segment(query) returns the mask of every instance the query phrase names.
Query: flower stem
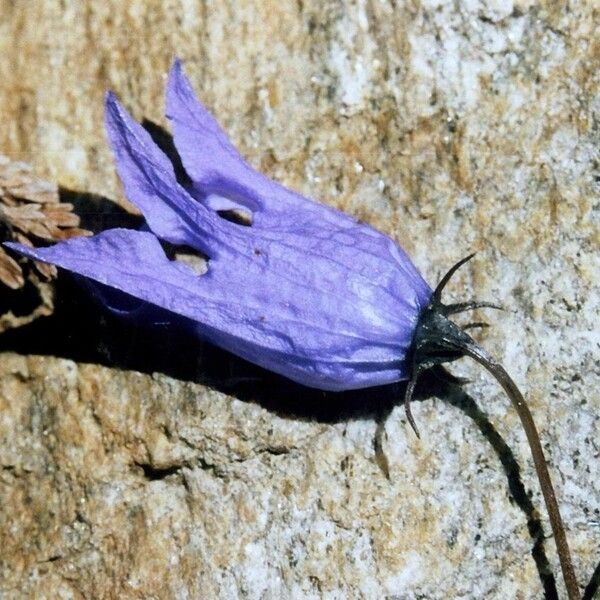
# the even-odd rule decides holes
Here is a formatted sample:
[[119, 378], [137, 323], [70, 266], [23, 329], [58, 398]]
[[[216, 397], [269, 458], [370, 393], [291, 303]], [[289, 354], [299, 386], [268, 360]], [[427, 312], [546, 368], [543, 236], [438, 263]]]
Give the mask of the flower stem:
[[571, 557], [565, 530], [540, 440], [532, 415], [523, 396], [512, 379], [501, 364], [496, 361], [484, 350], [473, 342], [464, 348], [467, 354], [479, 363], [494, 376], [504, 390], [517, 411], [526, 434], [532, 454], [535, 467], [545, 502], [554, 536], [563, 576], [569, 600], [580, 600], [580, 593]]
[[549, 516], [556, 544], [562, 572], [569, 600], [580, 600], [580, 594], [564, 528], [554, 490], [537, 430], [531, 413], [522, 394], [501, 364], [476, 343], [466, 332], [446, 317], [455, 313], [482, 307], [500, 308], [488, 302], [473, 301], [447, 305], [443, 304], [441, 299], [442, 291], [458, 268], [472, 258], [471, 254], [454, 265], [442, 279], [433, 293], [430, 303], [422, 312], [414, 335], [412, 355], [412, 372], [405, 397], [405, 404], [407, 415], [412, 426], [416, 429], [410, 413], [409, 406], [416, 380], [421, 370], [455, 360], [466, 355], [474, 359], [493, 375], [503, 388], [517, 411], [526, 434]]

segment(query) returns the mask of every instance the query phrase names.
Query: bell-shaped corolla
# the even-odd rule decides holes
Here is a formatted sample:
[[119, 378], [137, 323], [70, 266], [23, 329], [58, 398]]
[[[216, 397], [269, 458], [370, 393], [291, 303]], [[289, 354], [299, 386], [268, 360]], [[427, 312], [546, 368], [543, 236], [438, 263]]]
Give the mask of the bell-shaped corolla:
[[[404, 251], [389, 237], [341, 212], [297, 194], [254, 170], [239, 154], [213, 117], [197, 100], [179, 62], [174, 63], [167, 86], [167, 116], [171, 122], [175, 145], [191, 184], [178, 184], [172, 163], [143, 128], [122, 107], [112, 93], [106, 95], [106, 128], [127, 197], [143, 214], [146, 224], [143, 230], [110, 229], [92, 237], [70, 239], [47, 248], [31, 248], [16, 244], [6, 245], [22, 255], [66, 269], [185, 319], [199, 336], [243, 358], [307, 386], [328, 390], [354, 389], [385, 384], [409, 378], [411, 365], [408, 356], [419, 316], [430, 300], [432, 292]], [[165, 244], [190, 248], [208, 258], [207, 272], [201, 274], [165, 253]], [[223, 216], [234, 209], [251, 216], [250, 227]]]

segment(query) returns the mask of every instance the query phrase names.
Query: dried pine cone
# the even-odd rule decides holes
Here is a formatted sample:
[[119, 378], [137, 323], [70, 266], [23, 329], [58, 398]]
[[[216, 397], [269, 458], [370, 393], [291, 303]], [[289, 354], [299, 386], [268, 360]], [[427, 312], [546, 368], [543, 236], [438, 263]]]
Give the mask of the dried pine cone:
[[[30, 166], [22, 162], [14, 162], [0, 154], [0, 243], [6, 241], [15, 241], [32, 246], [44, 241], [59, 241], [70, 237], [90, 234], [85, 230], [79, 228], [79, 217], [73, 213], [71, 204], [61, 202], [57, 186], [35, 177]], [[0, 292], [6, 300], [10, 294], [9, 290], [2, 291], [2, 287], [6, 286], [12, 290], [19, 290], [32, 285], [38, 290], [39, 304], [26, 314], [22, 314], [18, 306], [14, 307], [8, 302], [0, 302], [0, 332], [10, 327], [24, 324], [43, 314], [49, 314], [52, 310], [52, 291], [47, 282], [56, 277], [56, 267], [36, 262], [33, 268], [15, 261], [0, 245]], [[15, 302], [19, 302], [20, 298], [14, 296]]]

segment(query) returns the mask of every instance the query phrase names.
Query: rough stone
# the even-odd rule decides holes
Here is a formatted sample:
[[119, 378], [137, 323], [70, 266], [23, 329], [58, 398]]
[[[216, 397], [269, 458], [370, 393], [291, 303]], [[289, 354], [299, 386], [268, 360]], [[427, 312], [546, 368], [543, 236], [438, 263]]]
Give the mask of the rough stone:
[[[29, 163], [73, 197], [86, 228], [102, 213], [111, 224], [119, 217], [105, 198], [131, 209], [122, 195], [102, 128], [102, 97], [112, 88], [135, 116], [165, 126], [162, 97], [166, 73], [173, 58], [180, 55], [197, 90], [250, 162], [286, 185], [363, 218], [398, 239], [433, 284], [452, 263], [474, 250], [479, 253], [448, 290], [454, 298], [483, 297], [502, 302], [509, 310], [484, 316], [493, 326], [479, 338], [501, 360], [525, 392], [542, 434], [582, 587], [600, 560], [600, 447], [598, 125], [600, 108], [597, 15], [593, 2], [469, 1], [306, 0], [295, 2], [73, 2], [0, 0], [0, 153]], [[526, 522], [538, 509], [546, 534], [550, 530], [519, 421], [495, 384], [465, 360], [451, 369], [473, 380], [465, 388], [477, 404], [460, 395], [417, 402], [413, 411], [425, 438], [417, 441], [399, 408], [386, 425], [390, 480], [384, 476], [373, 450], [374, 419], [358, 409], [374, 402], [371, 391], [347, 398], [361, 418], [345, 415], [338, 400], [299, 390], [212, 349], [179, 340], [173, 332], [145, 332], [100, 315], [69, 282], [63, 283], [56, 315], [0, 337], [0, 593], [5, 598], [541, 598], [543, 562]], [[560, 580], [552, 539], [542, 549]]]

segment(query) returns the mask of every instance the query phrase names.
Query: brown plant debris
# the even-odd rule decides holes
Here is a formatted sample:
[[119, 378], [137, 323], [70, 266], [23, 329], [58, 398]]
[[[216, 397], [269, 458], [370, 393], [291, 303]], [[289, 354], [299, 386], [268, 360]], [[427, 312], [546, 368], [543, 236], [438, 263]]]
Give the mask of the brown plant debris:
[[[79, 217], [72, 212], [73, 204], [61, 202], [58, 189], [55, 184], [39, 179], [33, 174], [31, 166], [22, 162], [15, 162], [0, 154], [0, 243], [7, 241], [15, 241], [30, 246], [57, 241], [80, 235], [90, 235], [87, 230], [79, 228]], [[56, 266], [14, 258], [0, 245], [0, 292], [6, 300], [10, 295], [15, 302], [22, 303], [20, 294], [11, 294], [11, 290], [18, 292], [33, 287], [37, 290], [39, 298], [38, 305], [22, 314], [22, 306], [13, 307], [10, 302], [0, 302], [0, 332], [10, 327], [23, 324], [42, 314], [52, 313], [52, 290], [48, 284], [56, 275]], [[32, 296], [29, 289], [27, 296]]]

